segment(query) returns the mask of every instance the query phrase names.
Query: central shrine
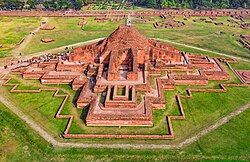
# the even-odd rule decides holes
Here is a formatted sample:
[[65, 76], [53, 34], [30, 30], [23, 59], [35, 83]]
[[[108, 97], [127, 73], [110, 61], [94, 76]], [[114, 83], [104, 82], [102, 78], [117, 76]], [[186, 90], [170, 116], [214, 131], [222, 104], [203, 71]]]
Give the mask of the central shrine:
[[80, 47], [74, 49], [70, 54], [62, 56], [48, 56], [40, 58], [33, 58], [25, 65], [12, 70], [22, 73], [23, 78], [30, 79], [39, 79], [42, 84], [70, 84], [74, 90], [79, 90], [80, 93], [76, 102], [76, 107], [87, 109], [87, 115], [83, 120], [87, 126], [153, 126], [153, 109], [165, 109], [166, 102], [164, 92], [166, 90], [173, 90], [176, 85], [206, 85], [209, 80], [228, 80], [228, 75], [221, 66], [218, 59], [205, 56], [182, 52], [170, 45], [151, 39], [144, 37], [130, 22], [125, 25], [119, 27], [108, 37], [98, 42]]
[[[139, 126], [137, 125], [149, 126], [153, 126], [151, 104], [148, 97], [138, 94], [139, 91], [145, 93], [150, 92], [149, 73], [149, 68], [154, 68], [159, 64], [171, 65], [184, 64], [184, 57], [178, 50], [171, 46], [147, 38], [140, 34], [134, 26], [130, 25], [118, 27], [109, 37], [99, 42], [75, 49], [72, 54], [68, 55], [71, 62], [86, 62], [92, 65], [98, 65], [97, 70], [89, 70], [92, 71], [96, 71], [94, 77], [96, 81], [94, 88], [94, 93], [102, 93], [93, 100], [91, 98], [91, 93], [86, 93], [88, 88], [82, 91], [78, 101], [77, 100], [78, 107], [86, 106], [91, 103], [86, 121], [86, 125], [97, 126], [95, 125], [102, 126], [107, 125], [112, 126], [116, 125]], [[160, 102], [160, 108], [164, 108], [165, 102]], [[91, 74], [86, 76], [91, 77]]]
[[148, 65], [151, 63], [161, 62], [167, 64], [182, 64], [184, 59], [182, 55], [178, 50], [171, 46], [164, 44], [162, 44], [152, 39], [148, 39], [142, 35], [137, 31], [135, 27], [126, 25], [128, 26], [121, 26], [107, 38], [95, 44], [90, 45], [75, 49], [73, 53], [69, 57], [69, 61], [76, 61], [93, 63], [102, 64], [105, 77], [108, 81], [117, 81], [121, 80], [134, 81], [140, 80], [144, 69], [148, 69]]

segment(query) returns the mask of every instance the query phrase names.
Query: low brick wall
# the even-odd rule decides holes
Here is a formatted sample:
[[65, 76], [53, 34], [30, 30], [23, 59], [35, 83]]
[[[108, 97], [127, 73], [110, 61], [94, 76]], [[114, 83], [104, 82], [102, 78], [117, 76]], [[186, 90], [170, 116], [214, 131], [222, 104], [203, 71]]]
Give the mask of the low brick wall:
[[39, 79], [45, 74], [43, 73], [22, 73], [22, 77], [25, 79]]
[[117, 109], [126, 107], [127, 108], [131, 109], [136, 107], [136, 102], [134, 101], [106, 101], [105, 103], [105, 107], [110, 108], [117, 108]]
[[[63, 101], [55, 115], [55, 118], [62, 119], [67, 119], [68, 121], [64, 133], [64, 138], [115, 138], [148, 139], [172, 139], [175, 137], [172, 125], [172, 120], [181, 120], [185, 119], [185, 115], [183, 107], [181, 102], [181, 98], [191, 98], [193, 92], [197, 93], [201, 92], [212, 93], [224, 93], [227, 91], [226, 87], [242, 87], [246, 86], [246, 87], [250, 86], [249, 84], [220, 84], [220, 89], [187, 89], [187, 95], [176, 95], [176, 99], [180, 115], [176, 116], [167, 116], [166, 119], [167, 127], [169, 131], [169, 134], [163, 135], [151, 135], [129, 134], [124, 134], [120, 135], [112, 134], [71, 134], [70, 129], [74, 118], [73, 115], [61, 115], [61, 111], [63, 110], [65, 104], [69, 97], [69, 94], [62, 95], [58, 95], [59, 89], [55, 88], [43, 88], [35, 90], [18, 90], [18, 84], [14, 84], [8, 83], [11, 79], [7, 77], [5, 78], [0, 78], [4, 80], [3, 86], [12, 86], [11, 93], [39, 93], [42, 91], [54, 91], [54, 97], [64, 97]], [[155, 104], [160, 104], [164, 98], [163, 91], [164, 91], [163, 82], [161, 79], [157, 79], [158, 97], [145, 97], [145, 106], [151, 107]], [[140, 122], [144, 123], [145, 125], [149, 125], [153, 124], [150, 116], [146, 116], [148, 117], [142, 116], [138, 118], [144, 119], [139, 121], [133, 120], [139, 117], [135, 116], [127, 117], [122, 116], [117, 118], [118, 124], [122, 120], [127, 119], [129, 124], [135, 124], [135, 126]], [[230, 69], [234, 71], [227, 61], [226, 62]], [[99, 121], [95, 120], [91, 121], [91, 117], [90, 122], [96, 122], [97, 125]], [[104, 122], [111, 122], [106, 117], [106, 121], [101, 121]], [[100, 115], [100, 119], [106, 116]], [[100, 121], [99, 124], [102, 125]]]

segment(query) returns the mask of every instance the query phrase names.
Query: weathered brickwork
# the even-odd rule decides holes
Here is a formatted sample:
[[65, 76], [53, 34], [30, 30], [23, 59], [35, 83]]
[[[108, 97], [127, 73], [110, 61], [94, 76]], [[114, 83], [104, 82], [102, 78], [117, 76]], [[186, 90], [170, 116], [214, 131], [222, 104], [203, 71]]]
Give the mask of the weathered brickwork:
[[[3, 78], [0, 78], [5, 80], [6, 81], [2, 84], [5, 86], [12, 86], [11, 93], [38, 93], [42, 91], [55, 91], [54, 97], [63, 97], [64, 99], [57, 112], [56, 113], [55, 117], [59, 119], [68, 119], [68, 122], [65, 129], [64, 134], [63, 133], [64, 138], [121, 138], [142, 139], [172, 139], [175, 137], [174, 132], [172, 125], [172, 120], [182, 120], [186, 119], [183, 107], [181, 102], [181, 98], [191, 98], [192, 96], [192, 92], [197, 92], [218, 93], [224, 93], [227, 91], [226, 87], [237, 86], [249, 86], [249, 84], [220, 84], [220, 89], [187, 89], [187, 95], [176, 95], [176, 100], [179, 109], [180, 115], [176, 116], [166, 116], [167, 128], [169, 132], [170, 133], [163, 135], [152, 135], [130, 134], [122, 134], [118, 135], [112, 134], [71, 134], [70, 131], [71, 126], [74, 119], [74, 115], [61, 115], [61, 111], [63, 110], [65, 104], [69, 97], [67, 94], [63, 95], [58, 95], [59, 89], [55, 89], [51, 88], [49, 89], [27, 90], [17, 90], [18, 84], [13, 84], [7, 83], [12, 79], [7, 77]], [[122, 119], [124, 119], [123, 115], [118, 117], [117, 121], [118, 125], [122, 124]], [[135, 120], [131, 116], [129, 123], [131, 125], [138, 124], [138, 123], [135, 124]], [[139, 124], [143, 125], [146, 125], [148, 120], [141, 120]], [[109, 125], [111, 121], [107, 120], [104, 124], [105, 125], [100, 124], [100, 126], [102, 126]], [[150, 100], [151, 99], [146, 99], [146, 104], [149, 104]], [[234, 71], [228, 63], [229, 62], [226, 62], [230, 69]], [[97, 120], [93, 122], [97, 122], [97, 124], [99, 123], [97, 118]], [[160, 81], [158, 85], [162, 85]], [[225, 61], [227, 60], [225, 59], [220, 59]], [[93, 124], [96, 125], [95, 123]]]
[[[42, 84], [70, 84], [74, 90], [79, 90], [80, 94], [76, 102], [76, 108], [87, 109], [88, 113], [85, 121], [87, 126], [153, 126], [153, 109], [165, 109], [166, 101], [164, 93], [165, 90], [173, 90], [178, 85], [204, 85], [208, 84], [209, 80], [226, 80], [230, 77], [220, 64], [220, 62], [224, 62], [231, 68], [227, 62], [232, 62], [236, 61], [223, 58], [211, 58], [207, 56], [200, 55], [181, 52], [172, 46], [155, 40], [149, 39], [140, 34], [135, 27], [126, 25], [120, 27], [112, 33], [109, 37], [98, 42], [74, 49], [69, 55], [61, 56], [46, 56], [42, 58], [35, 58], [25, 61], [25, 63], [12, 69], [13, 72], [22, 74], [23, 78], [28, 79], [39, 79]], [[171, 122], [172, 119], [185, 119], [185, 115], [181, 102], [182, 97], [190, 98], [193, 92], [226, 92], [226, 86], [249, 86], [246, 84], [221, 84], [219, 89], [187, 89], [187, 96], [176, 95], [176, 98], [181, 116], [166, 116], [167, 126], [170, 133], [165, 135], [110, 135], [102, 134], [98, 135], [80, 134], [70, 134], [70, 127], [73, 120], [73, 115], [64, 116], [60, 114], [63, 106], [57, 111], [56, 118], [67, 118], [69, 121], [64, 136], [66, 138], [134, 138], [157, 139], [169, 139], [174, 138], [173, 130]], [[45, 89], [33, 90], [17, 90], [17, 84], [8, 84], [9, 78], [4, 84], [13, 86], [10, 92], [16, 92], [20, 93], [25, 92], [31, 93], [40, 92]], [[241, 78], [242, 82], [249, 83], [249, 71], [235, 71], [231, 69], [237, 75]], [[63, 102], [65, 103], [68, 96], [63, 96], [66, 98]]]
[[[228, 79], [228, 75], [221, 67], [218, 60], [206, 56], [183, 53], [172, 46], [145, 37], [138, 32], [134, 26], [121, 26], [110, 35], [109, 37], [98, 42], [74, 49], [72, 53], [64, 59], [57, 58], [49, 59], [45, 61], [37, 61], [32, 60], [26, 67], [20, 67], [19, 69], [25, 79], [40, 79], [42, 84], [71, 84], [74, 90], [82, 90], [76, 103], [78, 108], [90, 108], [86, 120], [87, 125], [96, 126], [130, 125], [145, 126], [153, 126], [152, 113], [153, 109], [164, 109], [166, 101], [164, 95], [164, 90], [170, 90], [174, 89], [176, 85], [206, 85], [209, 80], [223, 80]], [[151, 77], [156, 77], [155, 82], [150, 84]], [[12, 70], [18, 72], [18, 68]], [[155, 83], [155, 87], [151, 86]], [[141, 92], [141, 94], [136, 93]]]

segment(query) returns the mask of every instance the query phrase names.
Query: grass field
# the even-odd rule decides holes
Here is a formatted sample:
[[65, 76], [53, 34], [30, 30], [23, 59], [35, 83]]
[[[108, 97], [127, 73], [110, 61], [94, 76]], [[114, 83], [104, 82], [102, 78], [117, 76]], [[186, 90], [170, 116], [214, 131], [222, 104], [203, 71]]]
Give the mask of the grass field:
[[[182, 121], [173, 121], [174, 131], [176, 137], [174, 140], [164, 141], [159, 140], [155, 141], [149, 140], [145, 141], [141, 140], [138, 141], [142, 143], [176, 143], [191, 136], [191, 135], [200, 131], [205, 127], [239, 107], [245, 104], [250, 100], [250, 96], [249, 92], [250, 88], [246, 87], [228, 87], [228, 93], [194, 93], [192, 99], [182, 99], [182, 101], [187, 119]], [[65, 85], [63, 86], [56, 86], [62, 90], [61, 92], [70, 94], [70, 98], [62, 112], [62, 114], [73, 114], [75, 117], [70, 132], [73, 133], [84, 133], [88, 134], [93, 133], [98, 134], [102, 133], [107, 134], [164, 134], [168, 133], [165, 117], [168, 115], [179, 115], [179, 113], [175, 99], [177, 93], [186, 95], [186, 86], [177, 86], [175, 91], [165, 91], [166, 103], [166, 108], [163, 110], [154, 110], [153, 114], [154, 122], [154, 126], [152, 127], [88, 127], [84, 125], [82, 117], [86, 110], [76, 109], [74, 105], [76, 93], [69, 86]], [[65, 128], [67, 120], [55, 119], [54, 116], [63, 98], [52, 98], [53, 92], [31, 93], [9, 93], [10, 87], [2, 87], [1, 92], [7, 97], [25, 113], [32, 117], [36, 122], [40, 124], [55, 137], [58, 138]], [[20, 83], [19, 89], [36, 89], [39, 87], [47, 87], [49, 86], [41, 85], [37, 80], [24, 80], [17, 76], [12, 76], [11, 83]], [[204, 86], [198, 86], [201, 88], [219, 88], [218, 83], [239, 83], [238, 78], [230, 71], [228, 67], [223, 64], [223, 68], [230, 74], [230, 80], [226, 81], [210, 81], [208, 85]], [[101, 140], [102, 143], [127, 142], [130, 140]], [[99, 139], [87, 140], [89, 139], [82, 139], [88, 142], [95, 140], [100, 141]], [[193, 88], [199, 88], [196, 86], [187, 86]], [[50, 85], [49, 87], [55, 87], [54, 85]]]
[[[48, 20], [49, 24], [55, 26], [55, 29], [50, 31], [46, 31], [40, 30], [36, 35], [30, 44], [27, 45], [24, 51], [25, 54], [29, 54], [31, 53], [38, 52], [55, 48], [80, 42], [91, 40], [98, 38], [106, 37], [113, 31], [122, 23], [109, 22], [98, 24], [93, 18], [89, 18], [86, 25], [82, 28], [82, 27], [77, 25], [80, 20], [80, 18], [48, 18]], [[43, 38], [51, 38], [55, 40], [54, 42], [45, 44], [40, 41]]]
[[1, 48], [0, 49], [0, 58], [6, 57], [9, 56], [11, 50], [27, 35], [34, 29], [39, 26], [39, 24], [40, 18], [28, 18], [6, 17], [0, 17], [0, 45], [4, 46]]
[[[217, 22], [222, 22], [225, 24], [222, 26], [216, 26], [216, 25], [203, 22], [198, 22], [194, 23], [192, 20], [197, 18], [191, 18], [187, 20], [181, 20], [183, 18], [177, 17], [176, 20], [180, 20], [187, 24], [183, 27], [174, 29], [154, 29], [152, 22], [143, 24], [135, 24], [141, 33], [149, 37], [165, 39], [197, 47], [203, 48], [209, 50], [223, 53], [234, 56], [238, 56], [250, 59], [249, 51], [241, 45], [238, 41], [240, 34], [250, 34], [250, 31], [241, 29], [239, 26], [234, 27], [227, 21], [228, 17], [222, 17], [215, 21]], [[93, 18], [86, 19], [87, 23], [83, 28], [77, 25], [81, 18], [49, 18], [49, 23], [55, 26], [57, 28], [52, 31], [39, 31], [37, 35], [33, 40], [26, 48], [24, 52], [27, 54], [50, 49], [66, 45], [68, 45], [93, 39], [97, 38], [106, 37], [111, 33], [120, 25], [124, 23], [124, 19], [118, 22], [114, 22], [108, 21], [100, 23], [96, 22]], [[41, 43], [40, 39], [44, 37], [49, 37], [55, 39], [56, 41], [52, 43], [46, 44]], [[178, 45], [173, 45], [182, 50], [189, 52], [196, 52], [200, 53], [199, 49], [195, 51], [190, 51], [190, 48], [186, 48]], [[205, 52], [206, 54], [213, 55], [213, 54]], [[160, 18], [155, 18], [156, 21]], [[204, 53], [202, 50], [201, 53], [205, 54]]]
[[234, 69], [239, 70], [250, 70], [250, 63], [249, 62], [239, 61], [239, 63], [234, 63], [236, 64], [232, 63], [231, 65]]
[[[233, 27], [234, 24], [228, 22], [229, 17], [222, 17], [215, 21], [218, 22], [223, 22], [224, 26], [217, 26], [213, 24], [202, 22], [197, 22], [195, 23], [191, 20], [198, 19], [195, 17], [185, 20], [181, 17], [177, 17], [174, 19], [182, 21], [186, 24], [184, 27], [173, 29], [154, 29], [152, 22], [161, 21], [159, 17], [153, 17], [154, 21], [147, 23], [136, 23], [134, 24], [139, 30], [143, 34], [148, 37], [164, 39], [193, 46], [198, 47], [217, 52], [219, 52], [234, 56], [238, 56], [249, 59], [249, 50], [243, 47], [238, 41], [240, 34], [250, 34], [250, 30], [244, 30], [237, 26]], [[49, 31], [40, 30], [22, 52], [26, 55], [33, 53], [73, 44], [99, 38], [106, 37], [116, 29], [119, 25], [124, 24], [124, 20], [117, 22], [106, 21], [104, 22], [98, 22], [93, 19], [95, 18], [86, 18], [87, 24], [82, 27], [77, 24], [81, 18], [74, 18], [50, 17], [48, 20], [49, 24], [55, 26], [56, 29]], [[18, 42], [28, 34], [33, 29], [39, 26], [40, 18], [33, 18], [1, 17], [0, 27], [1, 27], [0, 33], [1, 33], [0, 45], [4, 45], [0, 50], [0, 57], [5, 57], [10, 56], [10, 50], [17, 46]], [[185, 47], [180, 45], [172, 44], [177, 48], [184, 51], [196, 53], [207, 54], [211, 56], [219, 56], [213, 53], [202, 51]], [[55, 40], [54, 42], [45, 44], [40, 41], [43, 38], [51, 38]], [[247, 23], [250, 20], [246, 19]]]
[[[215, 21], [217, 22], [222, 22], [225, 24], [222, 26], [217, 26], [211, 23], [199, 22], [194, 23], [192, 20], [197, 19], [195, 16], [187, 20], [182, 20], [182, 18], [176, 18], [176, 20], [180, 20], [187, 24], [183, 27], [174, 29], [153, 29], [153, 26], [150, 24], [147, 25], [141, 24], [136, 25], [140, 31], [149, 37], [171, 40], [175, 42], [181, 43], [209, 50], [223, 53], [234, 56], [239, 56], [250, 59], [249, 50], [242, 47], [242, 46], [238, 41], [240, 34], [250, 34], [250, 30], [244, 30], [238, 27], [232, 27], [226, 25], [232, 25], [227, 21], [228, 17], [222, 17]], [[186, 51], [185, 47], [180, 49]], [[222, 32], [222, 34], [219, 33]]]
[[216, 160], [249, 160], [249, 155], [250, 149], [249, 144], [250, 142], [248, 136], [250, 129], [248, 126], [250, 123], [250, 111], [248, 110], [230, 121], [225, 125], [201, 138], [201, 139], [188, 147], [180, 150], [135, 150], [131, 149], [127, 150], [119, 149], [66, 149], [54, 148], [51, 146], [35, 133], [22, 121], [16, 116], [11, 113], [5, 106], [0, 103], [0, 117], [1, 121], [0, 130], [0, 160], [3, 161], [24, 161], [75, 161], [79, 160], [84, 161], [97, 161], [95, 160], [105, 161], [167, 161], [175, 160], [182, 161], [205, 160], [205, 159]]
[[[250, 111], [248, 110], [232, 120], [225, 125], [203, 137], [193, 144], [183, 149], [177, 150], [133, 150], [111, 149], [68, 149], [54, 148], [47, 143], [32, 130], [22, 121], [8, 110], [4, 105], [0, 103], [0, 161], [75, 161], [79, 160], [90, 161], [167, 161], [179, 160], [182, 161], [203, 160], [207, 159], [214, 160], [250, 160], [250, 141], [249, 137]], [[186, 116], [185, 120], [174, 120], [173, 123], [174, 132], [177, 137], [173, 140], [136, 140], [137, 143], [145, 144], [149, 143], [160, 144], [172, 144], [177, 143], [199, 132], [219, 119], [239, 107], [246, 104], [250, 101], [249, 87], [229, 87], [227, 93], [193, 93], [192, 99], [181, 99]], [[183, 27], [175, 29], [154, 29], [152, 23], [140, 24], [135, 24], [141, 33], [149, 37], [165, 39], [230, 55], [250, 59], [249, 50], [245, 49], [237, 42], [240, 34], [250, 34], [250, 30], [243, 30], [238, 27], [234, 27], [227, 21], [228, 17], [221, 17], [215, 22], [223, 22], [224, 26], [218, 26], [202, 22], [194, 23], [192, 18], [187, 20], [177, 17], [176, 20], [184, 21], [186, 25]], [[86, 110], [76, 109], [74, 105], [76, 94], [68, 85], [62, 86], [51, 85], [45, 86], [34, 80], [24, 80], [17, 76], [13, 76], [12, 83], [21, 83], [20, 89], [36, 89], [42, 87], [57, 87], [61, 89], [60, 93], [66, 93], [70, 94], [70, 98], [61, 114], [73, 114], [75, 118], [70, 131], [72, 133], [95, 133], [130, 134], [167, 134], [165, 115], [178, 115], [179, 113], [174, 97], [177, 93], [184, 94], [187, 86], [179, 86], [173, 91], [166, 91], [165, 96], [167, 101], [165, 110], [155, 110], [153, 113], [154, 123], [154, 127], [86, 127], [83, 122], [82, 117]], [[48, 18], [49, 24], [57, 28], [49, 32], [40, 30], [34, 37], [24, 50], [25, 55], [26, 55], [63, 46], [107, 36], [115, 30], [119, 25], [124, 24], [124, 20], [117, 22], [113, 22], [109, 21], [101, 23], [96, 22], [93, 18], [87, 18], [87, 24], [83, 27], [77, 25], [81, 18], [61, 18]], [[59, 119], [55, 119], [54, 116], [63, 99], [52, 97], [53, 92], [46, 92], [30, 94], [26, 93], [9, 93], [10, 87], [0, 87], [0, 93], [9, 99], [16, 105], [26, 114], [39, 124], [59, 141], [65, 141], [60, 136], [64, 130], [68, 120]], [[0, 61], [10, 56], [10, 51], [16, 47], [17, 43], [34, 29], [39, 26], [40, 18], [13, 18], [0, 17], [0, 45], [4, 45], [0, 50]], [[69, 139], [68, 141], [84, 142], [89, 143], [93, 142], [113, 144], [126, 143], [134, 143], [134, 140], [94, 139]], [[230, 80], [226, 81], [212, 81], [202, 88], [218, 88], [218, 83], [239, 83], [239, 79], [223, 64], [223, 66], [230, 76]], [[179, 45], [173, 45], [180, 49], [189, 52], [204, 54], [215, 57], [219, 57], [214, 53], [206, 52]], [[236, 69], [250, 69], [250, 62], [239, 61], [239, 63], [230, 65]], [[44, 44], [39, 40], [44, 37], [55, 39], [55, 42]], [[197, 88], [197, 86], [188, 86], [191, 88]], [[156, 17], [156, 21], [161, 20]]]

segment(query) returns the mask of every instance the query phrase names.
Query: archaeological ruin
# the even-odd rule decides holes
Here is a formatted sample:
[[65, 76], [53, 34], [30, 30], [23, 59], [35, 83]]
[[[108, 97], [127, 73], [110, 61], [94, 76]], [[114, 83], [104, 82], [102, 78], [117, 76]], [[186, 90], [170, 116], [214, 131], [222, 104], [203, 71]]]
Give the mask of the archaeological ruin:
[[[164, 90], [173, 90], [176, 85], [207, 85], [209, 80], [226, 80], [230, 77], [220, 64], [220, 60], [206, 56], [182, 52], [172, 46], [146, 37], [139, 33], [137, 29], [127, 21], [127, 24], [119, 27], [108, 37], [98, 42], [73, 49], [72, 53], [58, 56], [45, 56], [41, 58], [33, 58], [29, 60], [22, 66], [12, 69], [13, 72], [20, 72], [25, 79], [39, 79], [42, 84], [70, 84], [73, 90], [79, 90], [80, 93], [76, 102], [77, 108], [88, 109], [88, 112], [85, 123], [88, 126], [154, 126], [152, 111], [155, 109], [164, 109], [166, 103], [164, 95]], [[247, 74], [246, 78], [249, 77], [248, 72], [240, 73], [243, 75]]]

